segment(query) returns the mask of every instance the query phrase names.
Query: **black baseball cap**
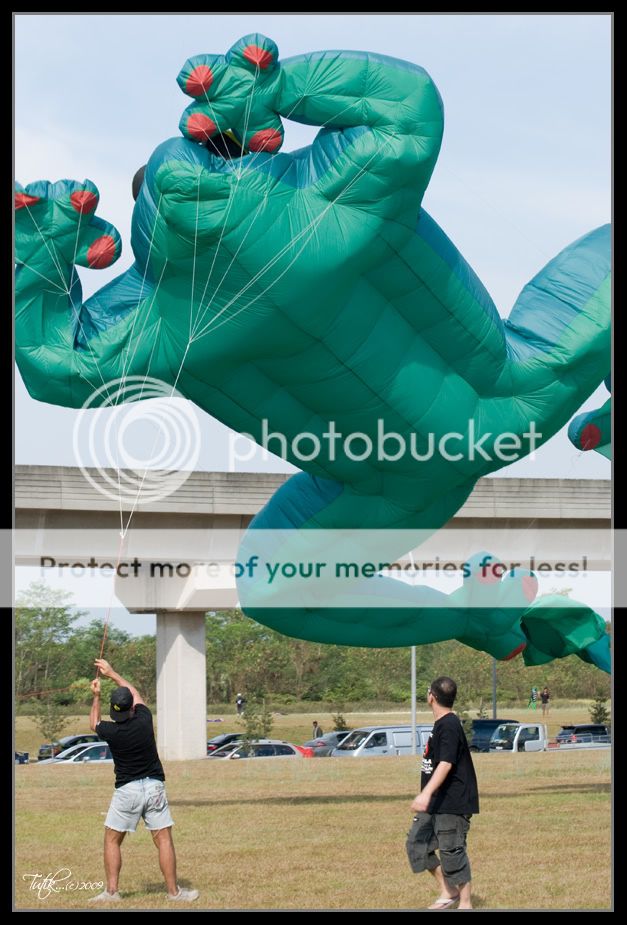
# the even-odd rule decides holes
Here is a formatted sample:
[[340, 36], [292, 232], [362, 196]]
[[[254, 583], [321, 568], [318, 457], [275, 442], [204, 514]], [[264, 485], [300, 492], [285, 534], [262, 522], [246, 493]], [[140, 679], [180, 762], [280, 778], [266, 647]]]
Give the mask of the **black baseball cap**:
[[111, 693], [110, 702], [110, 715], [113, 720], [117, 722], [124, 722], [129, 718], [133, 705], [133, 697], [129, 688], [125, 687], [118, 687]]

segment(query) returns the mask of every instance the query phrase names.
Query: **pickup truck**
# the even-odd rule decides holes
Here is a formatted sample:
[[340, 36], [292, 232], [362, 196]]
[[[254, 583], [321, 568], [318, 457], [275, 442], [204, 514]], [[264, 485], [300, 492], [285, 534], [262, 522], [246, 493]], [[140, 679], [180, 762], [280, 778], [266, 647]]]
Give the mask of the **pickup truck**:
[[564, 751], [583, 748], [609, 748], [611, 744], [611, 738], [609, 734], [603, 735], [579, 735], [567, 739], [549, 738], [546, 725], [535, 723], [503, 723], [495, 729], [490, 742], [490, 752], [499, 751]]

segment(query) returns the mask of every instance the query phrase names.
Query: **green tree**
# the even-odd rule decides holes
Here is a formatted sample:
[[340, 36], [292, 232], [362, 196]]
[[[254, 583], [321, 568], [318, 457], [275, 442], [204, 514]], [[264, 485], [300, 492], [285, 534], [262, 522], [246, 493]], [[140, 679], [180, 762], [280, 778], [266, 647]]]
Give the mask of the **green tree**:
[[57, 741], [69, 721], [64, 714], [61, 706], [51, 698], [47, 698], [38, 702], [36, 710], [36, 717], [35, 722], [38, 729], [46, 741], [51, 743]]
[[[87, 678], [79, 678], [70, 684], [70, 693], [72, 697], [72, 702], [83, 705], [90, 705], [93, 700], [93, 695], [91, 691], [91, 679]], [[109, 711], [106, 706], [109, 702], [111, 692], [116, 688], [114, 682], [107, 678], [101, 678], [101, 701], [104, 710]]]
[[273, 721], [272, 714], [267, 710], [265, 698], [258, 694], [248, 699], [244, 714], [237, 721], [238, 725], [244, 728], [242, 739], [248, 745], [261, 739], [269, 737], [273, 727]]
[[596, 695], [595, 699], [592, 705], [589, 709], [590, 718], [592, 723], [607, 724], [610, 719], [610, 713], [606, 706], [607, 699], [604, 693], [599, 691]]
[[15, 672], [16, 694], [22, 697], [29, 694], [39, 697], [42, 692], [62, 685], [67, 679], [67, 656], [66, 647], [72, 631], [73, 625], [84, 612], [73, 610], [71, 604], [72, 596], [63, 591], [49, 588], [42, 582], [34, 582], [17, 596], [15, 616]]

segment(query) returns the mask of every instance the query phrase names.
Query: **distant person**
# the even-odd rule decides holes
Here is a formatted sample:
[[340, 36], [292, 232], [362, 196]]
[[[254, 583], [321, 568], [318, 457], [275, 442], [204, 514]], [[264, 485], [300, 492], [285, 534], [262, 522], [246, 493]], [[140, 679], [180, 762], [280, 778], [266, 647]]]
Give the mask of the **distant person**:
[[244, 712], [246, 704], [246, 700], [242, 694], [238, 693], [236, 697], [236, 704], [237, 714], [241, 716]]
[[110, 695], [110, 715], [113, 722], [101, 721], [100, 682], [98, 678], [91, 682], [93, 701], [90, 716], [90, 727], [108, 744], [114, 760], [115, 788], [105, 822], [104, 861], [107, 885], [105, 891], [89, 899], [90, 903], [116, 902], [122, 900], [118, 890], [118, 880], [122, 863], [121, 846], [127, 832], [135, 832], [139, 820], [143, 819], [159, 852], [159, 864], [166, 883], [168, 900], [183, 902], [196, 900], [199, 895], [197, 890], [180, 888], [177, 882], [175, 853], [171, 830], [173, 824], [165, 789], [165, 774], [157, 751], [151, 713], [134, 687], [115, 672], [105, 659], [96, 659], [95, 664], [103, 677], [112, 679], [118, 686]]
[[545, 686], [541, 692], [540, 696], [542, 707], [542, 715], [544, 716], [549, 714], [550, 708], [550, 693], [548, 687]]
[[316, 719], [313, 722], [312, 734], [312, 738], [321, 738], [324, 734], [322, 727], [321, 727]]
[[531, 690], [528, 705], [528, 709], [536, 710], [537, 708], [538, 695], [538, 691], [537, 687], [532, 687]]
[[458, 909], [471, 909], [471, 871], [466, 849], [466, 840], [472, 815], [479, 812], [478, 785], [470, 752], [462, 724], [452, 709], [457, 692], [456, 683], [450, 678], [442, 676], [432, 682], [426, 697], [434, 715], [434, 725], [422, 758], [421, 791], [410, 806], [416, 814], [405, 844], [409, 861], [414, 874], [428, 870], [437, 882], [441, 894], [428, 908], [434, 911], [444, 911], [459, 902]]

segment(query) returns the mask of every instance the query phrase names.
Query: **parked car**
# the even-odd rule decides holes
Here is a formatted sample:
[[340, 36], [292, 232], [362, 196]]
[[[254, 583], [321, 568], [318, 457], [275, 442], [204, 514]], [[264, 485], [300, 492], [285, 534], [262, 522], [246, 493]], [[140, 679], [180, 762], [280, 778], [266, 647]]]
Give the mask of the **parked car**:
[[312, 748], [306, 745], [302, 746], [298, 745], [293, 746], [301, 753], [304, 758], [310, 758], [314, 757], [314, 752]]
[[598, 741], [610, 741], [611, 731], [610, 726], [603, 724], [574, 724], [570, 725], [562, 726], [556, 737], [556, 742], [569, 741], [575, 742]]
[[226, 757], [242, 743], [238, 740], [235, 740], [224, 745], [208, 753], [206, 758], [222, 758]]
[[53, 759], [48, 763], [61, 766], [66, 766], [85, 762], [102, 763], [114, 763], [108, 743], [100, 741], [89, 745], [83, 749], [79, 749], [73, 754], [68, 756], [64, 759]]
[[303, 758], [302, 754], [297, 747], [285, 741], [269, 739], [262, 739], [249, 745], [245, 743], [230, 743], [206, 756], [212, 759], [236, 759], [282, 757], [294, 757]]
[[314, 757], [319, 757], [330, 756], [334, 748], [338, 746], [349, 734], [353, 730], [347, 730], [340, 732], [329, 732], [317, 738], [304, 743], [304, 747], [311, 749]]
[[[410, 724], [402, 726], [370, 726], [352, 731], [332, 752], [333, 757], [361, 756], [402, 755], [412, 755], [412, 737]], [[416, 728], [416, 738], [417, 752], [422, 755], [434, 724], [418, 724]]]
[[40, 746], [38, 754], [38, 760], [43, 760], [52, 757], [56, 757], [59, 753], [76, 744], [96, 742], [99, 741], [99, 736], [94, 733], [79, 734], [66, 736], [52, 743], [46, 743]]
[[235, 732], [237, 733], [219, 734], [207, 741], [207, 755], [219, 748], [227, 744], [241, 740], [243, 733], [239, 732]]
[[96, 743], [82, 743], [74, 745], [58, 754], [57, 756], [46, 759], [43, 759], [38, 763], [43, 764], [49, 764], [61, 761], [66, 761], [77, 756], [80, 753], [84, 751], [91, 746], [97, 744], [107, 744], [97, 739]]
[[29, 764], [29, 752], [23, 752], [15, 751], [15, 764]]
[[490, 744], [490, 752], [528, 752], [551, 751], [566, 751], [578, 749], [607, 748], [611, 747], [609, 735], [601, 735], [583, 734], [578, 736], [574, 735], [565, 738], [550, 740], [548, 733], [548, 727], [541, 723], [531, 722], [529, 723], [504, 723], [498, 726], [494, 732]]
[[515, 719], [502, 719], [476, 719], [472, 721], [471, 736], [469, 746], [471, 752], [489, 752], [491, 739], [494, 732], [499, 725], [506, 723], [518, 723], [519, 721]]

